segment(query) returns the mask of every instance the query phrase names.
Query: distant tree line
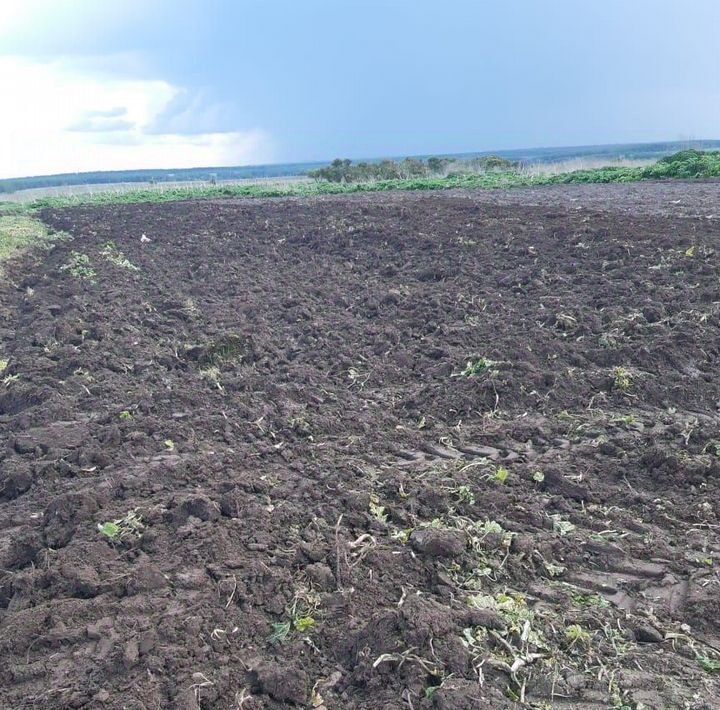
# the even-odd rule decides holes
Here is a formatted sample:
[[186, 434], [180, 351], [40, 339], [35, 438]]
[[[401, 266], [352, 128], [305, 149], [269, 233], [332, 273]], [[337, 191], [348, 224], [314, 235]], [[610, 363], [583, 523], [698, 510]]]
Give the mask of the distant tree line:
[[0, 193], [9, 193], [24, 189], [62, 187], [76, 185], [90, 185], [114, 183], [132, 183], [136, 182], [157, 183], [195, 181], [206, 181], [212, 184], [219, 181], [230, 180], [271, 178], [301, 175], [310, 169], [316, 167], [319, 163], [304, 163], [300, 164], [288, 164], [232, 167], [219, 167], [176, 169], [152, 169], [71, 173], [46, 176], [0, 179]]
[[[472, 158], [431, 157], [426, 159], [408, 158], [399, 161], [393, 160], [358, 162], [337, 159], [327, 166], [319, 162], [250, 166], [84, 172], [32, 177], [0, 179], [0, 194], [31, 188], [44, 188], [115, 183], [159, 183], [196, 181], [214, 184], [226, 180], [273, 178], [308, 175], [316, 180], [337, 183], [369, 182], [386, 180], [487, 175], [488, 179], [510, 177], [507, 173], [519, 173], [520, 163], [492, 155]], [[538, 149], [527, 152], [524, 161], [545, 163], [574, 157], [641, 158], [661, 158], [658, 162], [643, 169], [617, 168], [578, 171], [573, 178], [567, 175], [557, 176], [552, 181], [616, 181], [626, 179], [720, 177], [720, 160], [718, 151], [698, 150], [677, 142], [593, 147], [592, 150], [577, 148]], [[693, 146], [719, 148], [720, 141], [694, 141]], [[682, 150], [670, 155], [675, 147]]]
[[454, 176], [487, 172], [512, 172], [519, 168], [519, 163], [497, 156], [492, 155], [467, 159], [431, 157], [426, 160], [415, 158], [408, 158], [398, 161], [388, 159], [377, 162], [362, 162], [354, 163], [348, 159], [335, 159], [330, 165], [307, 172], [308, 176], [314, 179], [340, 183], [367, 182], [377, 180], [409, 179], [436, 176]]

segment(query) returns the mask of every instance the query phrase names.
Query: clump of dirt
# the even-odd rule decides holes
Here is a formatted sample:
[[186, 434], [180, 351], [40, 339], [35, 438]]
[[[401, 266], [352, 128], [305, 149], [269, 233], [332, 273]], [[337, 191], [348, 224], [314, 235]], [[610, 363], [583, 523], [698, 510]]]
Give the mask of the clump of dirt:
[[[717, 220], [707, 218], [718, 188], [684, 186], [691, 206], [698, 188], [698, 211], [674, 218], [661, 200], [665, 186], [612, 186], [613, 202], [600, 202], [596, 188], [507, 193], [506, 201], [478, 193], [365, 195], [307, 200], [202, 202], [74, 208], [43, 213], [48, 226], [72, 234], [35, 260], [30, 255], [8, 264], [0, 291], [0, 424], [3, 442], [0, 461], [0, 704], [4, 707], [352, 708], [655, 707], [711, 708], [720, 696], [718, 475], [720, 469]], [[73, 252], [87, 256], [94, 279], [63, 269]], [[102, 258], [110, 241], [123, 259]], [[640, 188], [643, 213], [631, 211]]]

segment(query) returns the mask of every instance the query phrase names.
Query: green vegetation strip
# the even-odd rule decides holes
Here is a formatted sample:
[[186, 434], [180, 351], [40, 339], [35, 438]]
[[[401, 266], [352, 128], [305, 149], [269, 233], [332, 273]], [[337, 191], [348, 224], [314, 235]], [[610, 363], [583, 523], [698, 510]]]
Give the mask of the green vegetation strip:
[[49, 235], [47, 228], [40, 221], [24, 215], [2, 215], [0, 219], [0, 263], [20, 250], [29, 247], [47, 239]]
[[281, 184], [245, 184], [199, 187], [158, 187], [121, 192], [107, 192], [85, 195], [40, 198], [19, 208], [0, 205], [0, 212], [81, 205], [99, 205], [150, 202], [164, 202], [193, 199], [238, 198], [311, 197], [311, 196], [375, 192], [394, 190], [444, 190], [458, 188], [492, 189], [560, 184], [623, 183], [643, 180], [720, 178], [720, 151], [706, 152], [687, 149], [644, 167], [610, 167], [577, 171], [555, 175], [528, 175], [514, 168], [492, 167], [485, 172], [469, 173], [454, 173], [447, 176], [431, 176], [374, 180], [354, 182], [358, 166], [352, 166], [349, 161], [334, 161], [341, 171], [346, 168], [346, 174], [340, 173], [340, 181], [336, 181], [331, 170], [332, 179]]
[[39, 247], [43, 249], [50, 249], [57, 241], [65, 241], [71, 238], [66, 232], [50, 232], [46, 226], [39, 220], [27, 214], [4, 214], [0, 213], [0, 274], [2, 274], [2, 265], [4, 261], [26, 249]]

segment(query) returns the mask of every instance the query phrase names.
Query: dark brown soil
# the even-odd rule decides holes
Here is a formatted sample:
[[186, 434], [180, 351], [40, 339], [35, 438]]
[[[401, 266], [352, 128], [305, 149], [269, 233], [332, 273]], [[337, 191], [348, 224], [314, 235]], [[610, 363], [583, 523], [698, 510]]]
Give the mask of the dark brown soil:
[[[0, 358], [9, 360], [0, 382], [0, 706], [4, 708], [510, 708], [715, 708], [720, 700], [720, 557], [718, 499], [720, 464], [720, 340], [718, 185], [674, 186], [685, 208], [674, 211], [664, 186], [589, 188], [504, 193], [386, 194], [338, 198], [77, 208], [44, 213], [46, 223], [73, 236], [46, 253], [25, 256], [8, 266], [0, 294]], [[140, 524], [111, 540], [98, 527], [134, 513]], [[95, 282], [72, 275], [72, 251], [89, 256]], [[140, 270], [119, 266], [118, 251]]]

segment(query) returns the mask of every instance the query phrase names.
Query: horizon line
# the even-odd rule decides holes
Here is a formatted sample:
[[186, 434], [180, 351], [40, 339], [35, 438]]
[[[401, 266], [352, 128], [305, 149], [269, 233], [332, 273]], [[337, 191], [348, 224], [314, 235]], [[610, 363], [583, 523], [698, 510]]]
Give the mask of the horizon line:
[[89, 170], [16, 176], [0, 178], [0, 183], [15, 180], [25, 180], [97, 174], [159, 172], [214, 170], [263, 168], [271, 167], [328, 164], [337, 159], [348, 159], [354, 162], [364, 162], [388, 160], [399, 160], [407, 158], [448, 157], [458, 157], [474, 155], [499, 155], [503, 153], [516, 153], [547, 150], [566, 150], [590, 148], [610, 148], [620, 146], [645, 146], [679, 144], [720, 143], [718, 138], [682, 139], [632, 142], [565, 145], [547, 145], [541, 146], [453, 152], [419, 153], [408, 155], [392, 155], [356, 158], [339, 158], [339, 156], [330, 159], [310, 160], [301, 160], [286, 162], [279, 162], [179, 167], [130, 168]]

